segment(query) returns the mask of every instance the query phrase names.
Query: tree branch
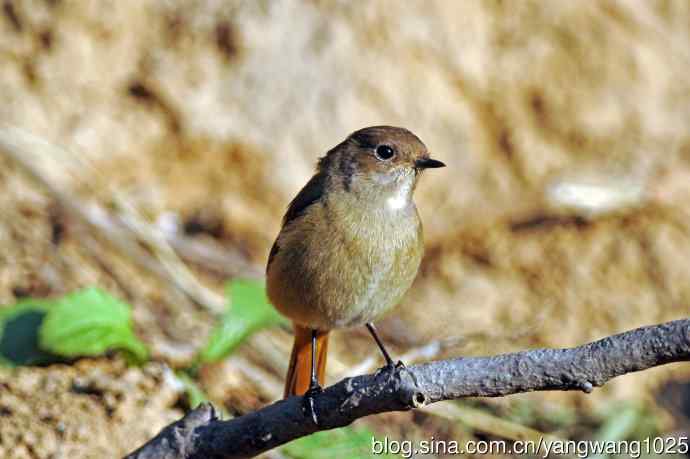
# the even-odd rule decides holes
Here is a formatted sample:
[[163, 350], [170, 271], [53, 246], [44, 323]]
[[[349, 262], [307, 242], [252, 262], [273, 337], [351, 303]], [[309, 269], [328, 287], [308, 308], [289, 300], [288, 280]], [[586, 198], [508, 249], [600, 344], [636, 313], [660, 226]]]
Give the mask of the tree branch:
[[588, 393], [617, 376], [673, 362], [690, 360], [690, 319], [684, 319], [658, 325], [640, 328], [571, 349], [538, 349], [490, 357], [473, 357], [445, 360], [345, 379], [326, 389], [314, 399], [320, 425], [315, 425], [303, 411], [302, 397], [294, 397], [274, 403], [257, 411], [232, 420], [220, 421], [211, 405], [205, 404], [192, 411], [180, 420], [166, 427], [155, 437], [126, 459], [164, 458], [169, 459], [190, 459], [194, 458], [223, 459], [254, 456], [290, 441], [318, 431], [344, 426], [359, 418], [373, 414], [421, 407], [438, 401], [480, 396], [493, 397], [524, 392], [550, 390], [581, 390]]

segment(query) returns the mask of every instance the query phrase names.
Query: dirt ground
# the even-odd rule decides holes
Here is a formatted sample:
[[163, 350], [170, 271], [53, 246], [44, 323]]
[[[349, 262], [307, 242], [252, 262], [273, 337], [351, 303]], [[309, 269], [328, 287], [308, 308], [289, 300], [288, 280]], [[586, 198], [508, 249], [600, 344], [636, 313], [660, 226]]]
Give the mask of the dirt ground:
[[[66, 365], [0, 370], [0, 457], [120, 457], [180, 414], [180, 393], [169, 372], [188, 364], [214, 324], [213, 316], [63, 205], [55, 190], [87, 209], [103, 208], [113, 216], [124, 199], [169, 238], [202, 286], [221, 295], [224, 280], [235, 275], [260, 276], [287, 202], [311, 175], [316, 159], [353, 130], [372, 124], [404, 125], [415, 132], [448, 167], [420, 183], [416, 198], [425, 227], [427, 249], [420, 276], [398, 311], [380, 324], [385, 337], [400, 354], [433, 341], [452, 343], [436, 356], [492, 354], [542, 346], [570, 347], [635, 327], [690, 316], [690, 58], [690, 5], [685, 1], [513, 2], [413, 2], [403, 9], [390, 2], [163, 2], [127, 0], [116, 2], [5, 0], [0, 15], [0, 126], [18, 126], [66, 150], [32, 157], [30, 161], [55, 188], [51, 190], [28, 175], [18, 163], [0, 154], [0, 304], [8, 305], [25, 296], [55, 296], [88, 285], [98, 285], [133, 305], [137, 334], [151, 347], [155, 363], [131, 369], [115, 358], [89, 359]], [[290, 340], [289, 331], [281, 329], [255, 336], [227, 361], [201, 370], [200, 384], [232, 413], [243, 413], [278, 397]], [[687, 365], [676, 364], [615, 380], [593, 394], [532, 394], [491, 402], [503, 407], [518, 400], [558, 404], [585, 411], [616, 400], [655, 400], [662, 383], [688, 377]], [[354, 330], [336, 334], [329, 378], [333, 381], [376, 353], [364, 331]]]
[[87, 457], [92, 458], [119, 457], [128, 452], [122, 445], [142, 443], [157, 433], [157, 426], [166, 419], [171, 422], [178, 418], [181, 412], [173, 407], [182, 389], [174, 378], [170, 369], [160, 364], [150, 364], [140, 369], [128, 368], [120, 359], [81, 360], [73, 365], [56, 365], [50, 368], [22, 368], [14, 372], [0, 369], [0, 404], [2, 408], [0, 456], [8, 458]]

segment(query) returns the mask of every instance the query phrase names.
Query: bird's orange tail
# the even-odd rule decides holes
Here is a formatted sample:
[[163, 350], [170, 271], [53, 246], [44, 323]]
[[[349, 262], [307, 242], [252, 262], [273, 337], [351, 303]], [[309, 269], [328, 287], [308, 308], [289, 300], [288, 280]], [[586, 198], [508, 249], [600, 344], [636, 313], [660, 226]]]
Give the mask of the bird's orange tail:
[[[309, 388], [311, 376], [311, 366], [312, 360], [311, 351], [312, 329], [294, 324], [294, 329], [295, 337], [288, 370], [286, 378], [286, 382], [284, 396], [286, 398], [292, 395], [303, 395]], [[325, 381], [325, 373], [328, 344], [328, 331], [317, 331], [316, 344], [316, 359], [317, 377], [320, 385], [324, 385]]]

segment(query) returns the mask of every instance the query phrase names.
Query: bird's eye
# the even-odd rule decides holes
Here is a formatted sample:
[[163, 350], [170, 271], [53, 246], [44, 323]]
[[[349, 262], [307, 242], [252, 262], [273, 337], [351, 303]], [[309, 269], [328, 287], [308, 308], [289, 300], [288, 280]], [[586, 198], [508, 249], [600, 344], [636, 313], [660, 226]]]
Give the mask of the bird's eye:
[[388, 160], [392, 158], [395, 154], [393, 148], [387, 145], [380, 145], [376, 148], [375, 153], [376, 157], [381, 160]]

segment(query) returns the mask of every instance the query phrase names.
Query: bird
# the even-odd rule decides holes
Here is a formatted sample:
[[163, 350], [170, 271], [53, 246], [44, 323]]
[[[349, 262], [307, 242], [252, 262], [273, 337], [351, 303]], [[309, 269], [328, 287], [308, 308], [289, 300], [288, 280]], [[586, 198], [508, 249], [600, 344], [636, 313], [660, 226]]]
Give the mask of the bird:
[[[313, 176], [290, 203], [283, 218], [280, 231], [269, 253], [266, 271], [266, 288], [268, 298], [278, 311], [293, 322], [294, 341], [286, 378], [284, 397], [303, 395], [310, 397], [321, 391], [324, 384], [329, 333], [333, 330], [366, 325], [387, 362], [384, 368], [392, 368], [396, 365], [377, 334], [374, 322], [397, 305], [409, 289], [417, 274], [424, 253], [423, 227], [412, 195], [423, 170], [444, 167], [445, 163], [431, 158], [426, 146], [415, 134], [405, 128], [390, 126], [370, 126], [353, 132], [319, 159]], [[314, 423], [319, 421], [313, 412]]]

